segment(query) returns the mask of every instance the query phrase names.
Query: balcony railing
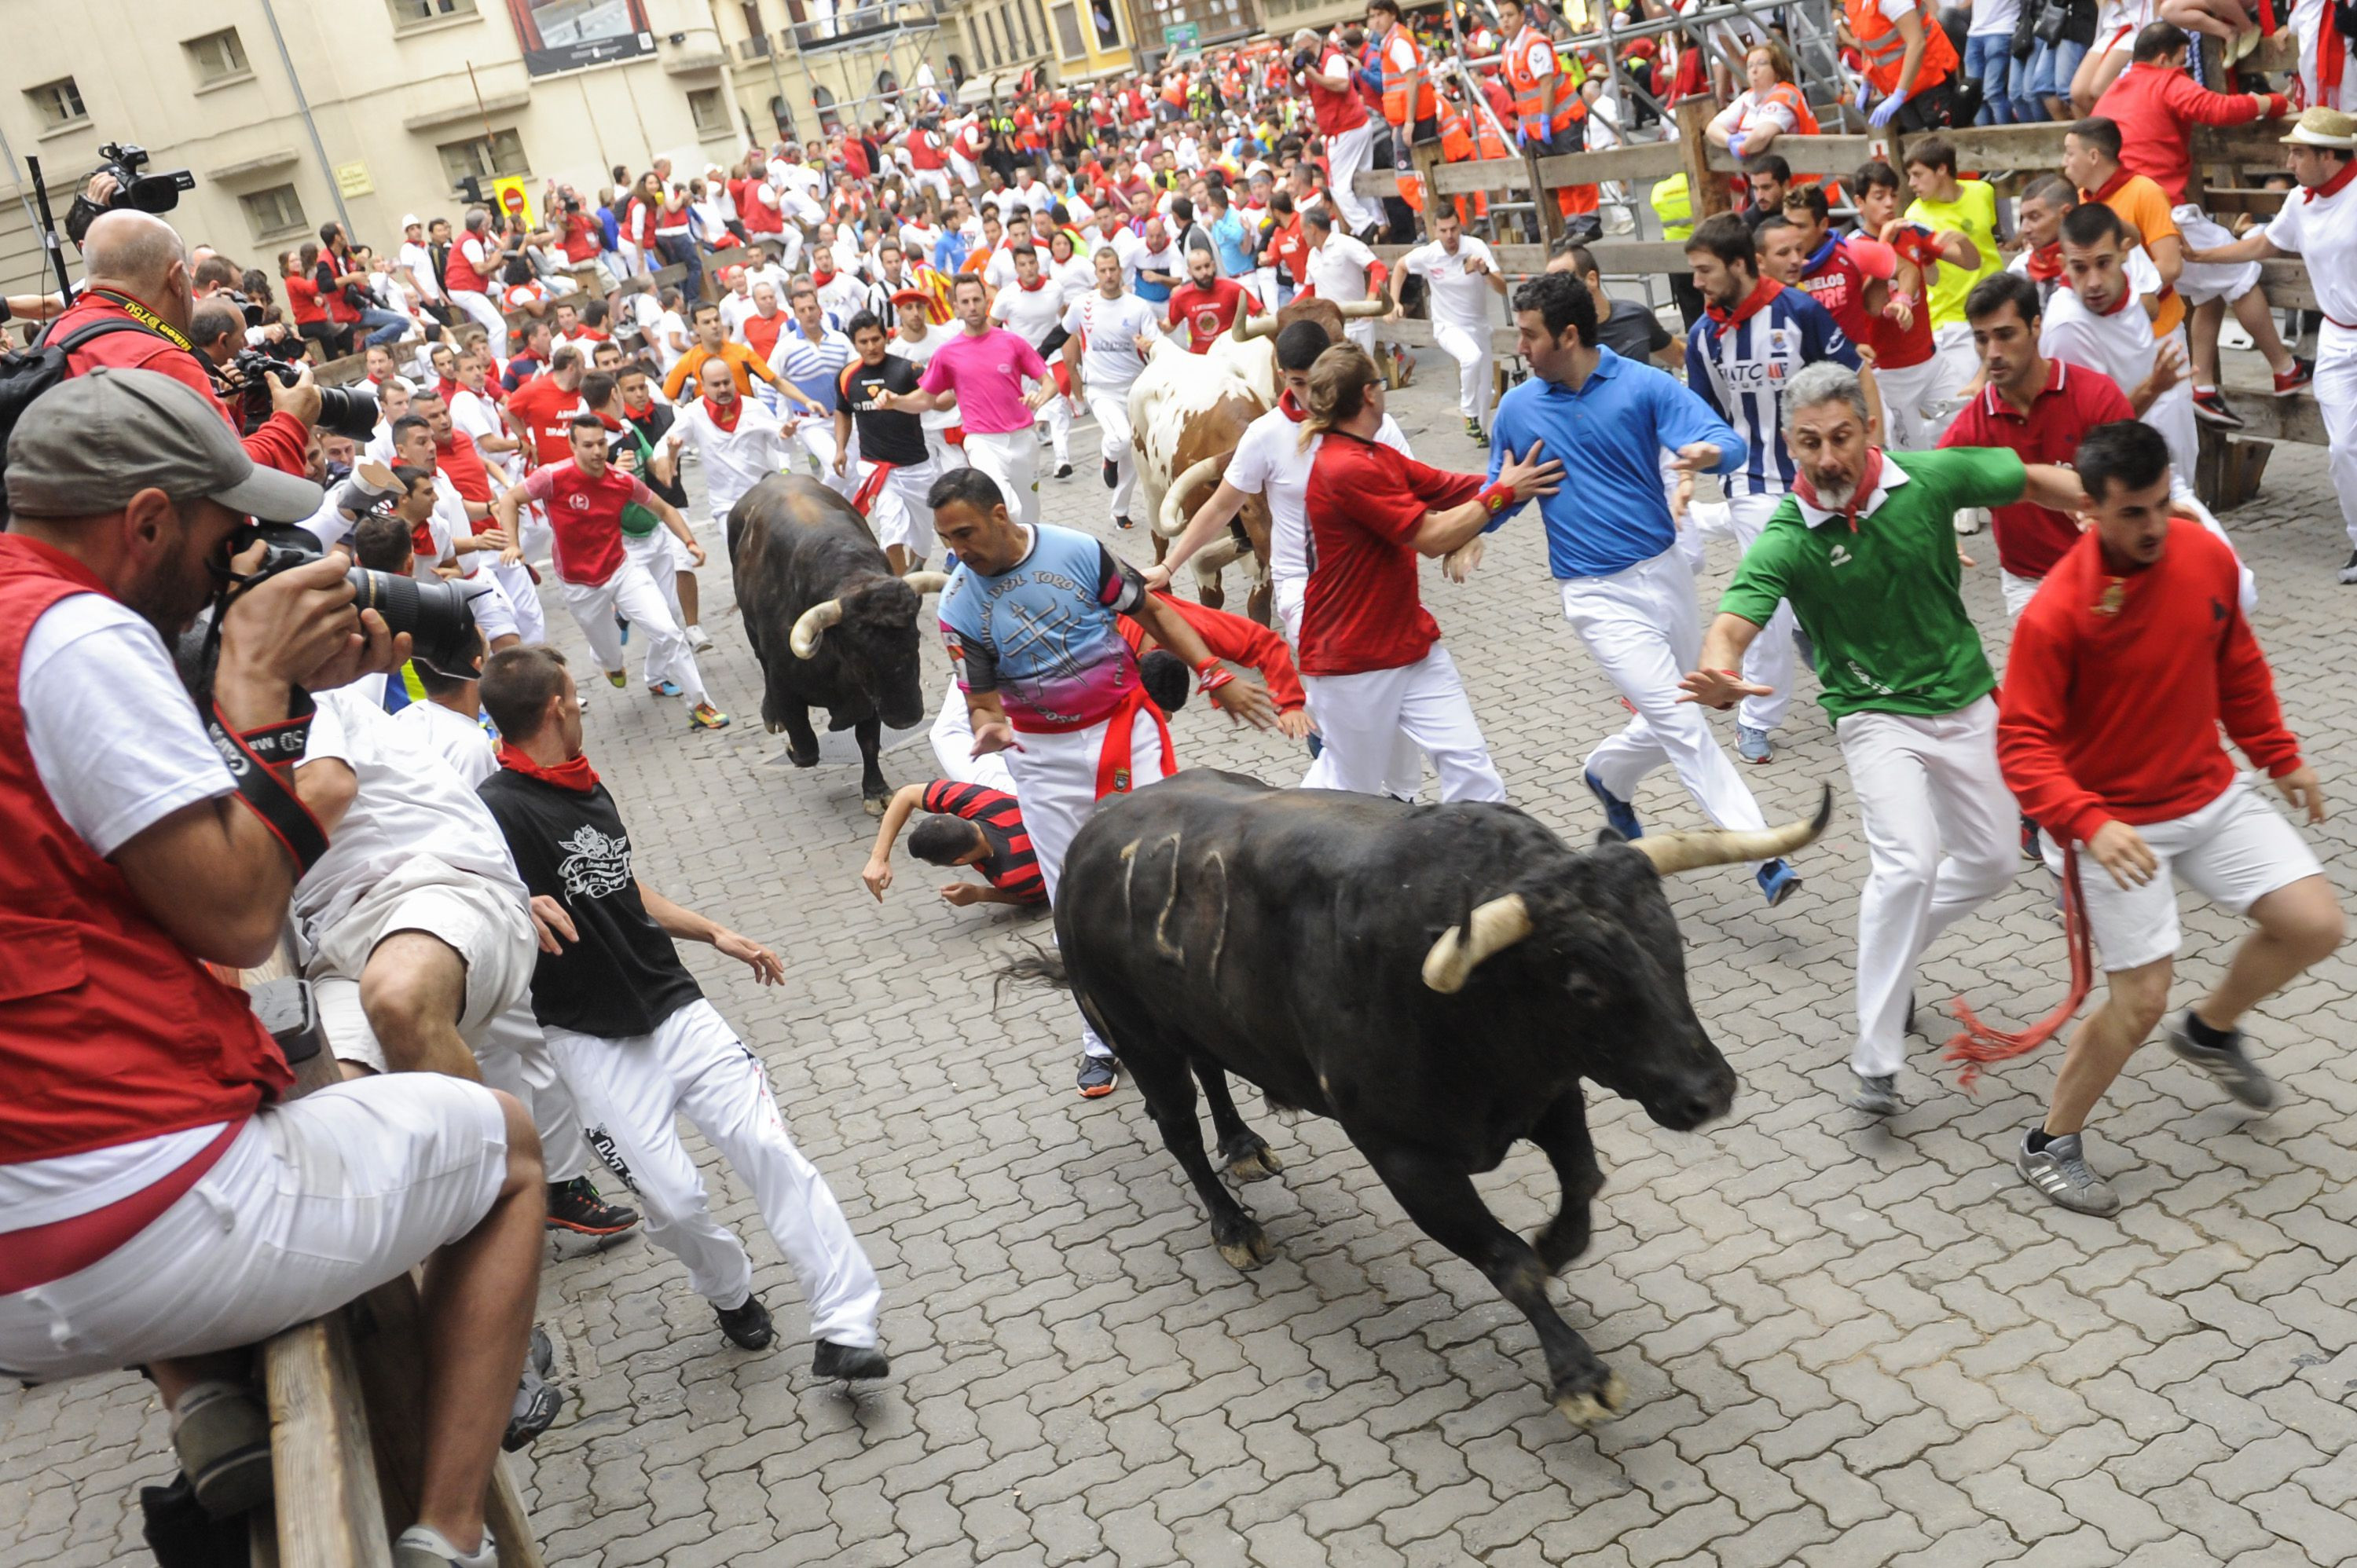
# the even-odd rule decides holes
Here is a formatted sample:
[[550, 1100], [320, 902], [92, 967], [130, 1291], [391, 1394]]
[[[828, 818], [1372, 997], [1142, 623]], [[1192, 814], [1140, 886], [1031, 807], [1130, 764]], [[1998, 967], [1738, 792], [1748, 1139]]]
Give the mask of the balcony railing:
[[771, 52], [770, 42], [766, 33], [750, 37], [738, 42], [736, 48], [741, 59], [750, 61], [767, 58]]
[[831, 17], [794, 24], [781, 35], [791, 45], [803, 51], [827, 50], [880, 38], [897, 31], [935, 28], [940, 23], [932, 0], [884, 0], [880, 3], [845, 6]]

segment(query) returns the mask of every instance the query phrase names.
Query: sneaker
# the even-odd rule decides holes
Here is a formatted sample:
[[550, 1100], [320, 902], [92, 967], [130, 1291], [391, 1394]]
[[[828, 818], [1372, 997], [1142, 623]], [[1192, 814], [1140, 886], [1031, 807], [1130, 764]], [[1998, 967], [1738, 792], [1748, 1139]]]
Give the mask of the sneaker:
[[716, 1308], [716, 1317], [724, 1335], [738, 1348], [748, 1350], [760, 1350], [770, 1346], [775, 1337], [770, 1316], [757, 1295], [749, 1293], [745, 1302], [733, 1308]]
[[690, 625], [683, 629], [694, 652], [705, 653], [714, 651], [715, 644], [699, 626]]
[[1853, 1069], [1858, 1087], [1848, 1102], [1853, 1108], [1875, 1116], [1887, 1117], [1898, 1114], [1906, 1108], [1896, 1089], [1896, 1074], [1870, 1075], [1857, 1072]]
[[1757, 765], [1767, 763], [1772, 759], [1772, 748], [1766, 730], [1738, 724], [1738, 756], [1745, 762]]
[[2043, 858], [2040, 839], [2040, 824], [2024, 815], [2019, 823], [2019, 841], [2023, 859], [2042, 863]]
[[1069, 462], [1060, 462], [1055, 471], [1054, 478], [1060, 479], [1069, 478], [1073, 472], [1072, 465]]
[[2018, 1170], [2031, 1186], [2060, 1206], [2086, 1215], [2109, 1216], [2116, 1213], [2121, 1205], [2117, 1193], [2084, 1160], [2081, 1134], [2051, 1136], [2042, 1150], [2032, 1151], [2026, 1133], [2016, 1161]]
[[1133, 520], [1126, 516], [1116, 516], [1114, 520], [1116, 528], [1123, 531], [1131, 531], [1135, 527]]
[[1980, 532], [1984, 525], [1984, 512], [1975, 507], [1957, 510], [1953, 515], [1953, 530], [1958, 536], [1972, 536]]
[[535, 1325], [530, 1348], [511, 1409], [510, 1420], [501, 1436], [502, 1451], [518, 1452], [550, 1427], [563, 1409], [565, 1391], [545, 1380], [553, 1365], [553, 1350], [544, 1333]]
[[822, 1339], [816, 1344], [813, 1364], [813, 1372], [821, 1379], [850, 1380], [885, 1378], [889, 1372], [888, 1359], [879, 1348], [845, 1346], [834, 1341]]
[[1772, 859], [1762, 864], [1756, 875], [1756, 882], [1770, 908], [1779, 906], [1802, 886], [1802, 878], [1782, 859]]
[[677, 683], [669, 680], [662, 680], [649, 683], [648, 689], [651, 694], [661, 698], [676, 698], [682, 694], [682, 690]]
[[1477, 447], [1486, 449], [1490, 445], [1490, 437], [1483, 430], [1477, 419], [1469, 417], [1465, 420], [1466, 435]]
[[2230, 409], [2216, 388], [2196, 389], [2191, 395], [2193, 406], [2197, 418], [2216, 426], [2233, 429], [2244, 428], [2246, 423]]
[[2274, 396], [2288, 397], [2309, 389], [2312, 384], [2314, 370], [2314, 360], [2296, 357], [2293, 371], [2275, 374], [2274, 379]]
[[1118, 1069], [1117, 1060], [1110, 1056], [1101, 1057], [1083, 1053], [1081, 1058], [1077, 1080], [1078, 1094], [1082, 1098], [1098, 1098], [1108, 1094], [1114, 1089]]
[[706, 702], [695, 705], [690, 712], [690, 729], [717, 730], [728, 727], [731, 722], [730, 716]]
[[618, 613], [613, 618], [619, 631], [620, 641], [626, 645], [630, 639], [631, 624], [628, 618]]
[[2339, 582], [2343, 585], [2357, 585], [2357, 550], [2353, 550], [2339, 574]]
[[546, 1229], [600, 1237], [619, 1235], [640, 1223], [639, 1212], [628, 1207], [606, 1202], [586, 1175], [565, 1183], [549, 1186], [547, 1197]]
[[473, 1553], [462, 1553], [432, 1528], [415, 1524], [404, 1531], [393, 1545], [393, 1568], [495, 1568], [498, 1559], [490, 1532], [486, 1528], [480, 1547]]
[[1624, 840], [1632, 841], [1642, 836], [1642, 828], [1631, 804], [1610, 794], [1591, 771], [1583, 773], [1584, 782], [1604, 811], [1609, 826]]
[[627, 688], [627, 671], [623, 670], [607, 671], [605, 674], [609, 685], [618, 690]]
[[1118, 487], [1118, 467], [1115, 461], [1108, 459], [1102, 463], [1102, 476], [1104, 488], [1111, 490]]
[[274, 1496], [270, 1420], [260, 1400], [247, 1388], [225, 1381], [206, 1380], [184, 1390], [170, 1417], [172, 1441], [183, 1472], [188, 1476], [197, 1504], [213, 1520], [229, 1520], [265, 1503]]
[[2166, 1037], [2169, 1047], [2177, 1057], [2203, 1069], [2237, 1101], [2253, 1109], [2265, 1110], [2272, 1108], [2277, 1097], [2270, 1079], [2245, 1054], [2242, 1031], [2232, 1031], [2223, 1046], [2209, 1046], [2199, 1043], [2192, 1034], [2192, 1014], [2190, 1008], [2169, 1023]]

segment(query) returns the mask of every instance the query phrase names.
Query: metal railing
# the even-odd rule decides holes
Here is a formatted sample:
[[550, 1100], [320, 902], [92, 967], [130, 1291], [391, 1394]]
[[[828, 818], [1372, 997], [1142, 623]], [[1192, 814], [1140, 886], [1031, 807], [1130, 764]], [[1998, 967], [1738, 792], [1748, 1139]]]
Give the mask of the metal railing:
[[759, 34], [738, 41], [737, 48], [739, 57], [748, 61], [767, 58], [771, 52], [770, 41], [766, 34]]
[[862, 5], [837, 11], [833, 16], [794, 24], [784, 32], [791, 47], [805, 51], [827, 49], [884, 37], [902, 30], [935, 28], [939, 24], [938, 13], [930, 0], [886, 0], [880, 4]]

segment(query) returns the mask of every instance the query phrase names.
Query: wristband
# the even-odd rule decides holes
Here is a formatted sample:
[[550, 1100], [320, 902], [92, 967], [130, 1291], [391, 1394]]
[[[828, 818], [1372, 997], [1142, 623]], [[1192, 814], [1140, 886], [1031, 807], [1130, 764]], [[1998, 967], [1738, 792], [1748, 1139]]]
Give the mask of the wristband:
[[1514, 487], [1501, 480], [1487, 487], [1476, 498], [1486, 512], [1493, 518], [1515, 503]]
[[[292, 766], [284, 762], [274, 767], [249, 738], [231, 730], [215, 703], [206, 719], [207, 732], [233, 778], [240, 801], [253, 812], [296, 862], [298, 877], [307, 872], [327, 853], [328, 834], [291, 787]], [[307, 710], [300, 718], [254, 732], [254, 736], [283, 754], [289, 743], [279, 736], [291, 726], [307, 736], [311, 715]]]
[[1199, 679], [1198, 691], [1208, 696], [1233, 681], [1233, 673], [1226, 668], [1216, 656], [1211, 656], [1193, 666]]
[[1911, 310], [1919, 304], [1918, 296], [1911, 294], [1893, 293], [1889, 299], [1889, 304], [1902, 306]]

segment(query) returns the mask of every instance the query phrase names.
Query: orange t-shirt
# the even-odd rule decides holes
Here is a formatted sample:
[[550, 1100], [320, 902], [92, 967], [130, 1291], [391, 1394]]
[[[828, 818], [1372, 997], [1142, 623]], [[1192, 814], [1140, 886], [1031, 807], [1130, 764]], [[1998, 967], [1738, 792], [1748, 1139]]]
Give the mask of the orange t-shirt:
[[[2182, 238], [2172, 215], [2171, 204], [2158, 185], [2147, 177], [2122, 173], [2104, 192], [2082, 191], [2082, 199], [2102, 199], [2136, 235], [2148, 252], [2159, 238]], [[2152, 332], [2158, 341], [2183, 323], [2187, 312], [2182, 297], [2173, 285], [2165, 288], [2158, 301], [2158, 312], [2152, 322]]]

